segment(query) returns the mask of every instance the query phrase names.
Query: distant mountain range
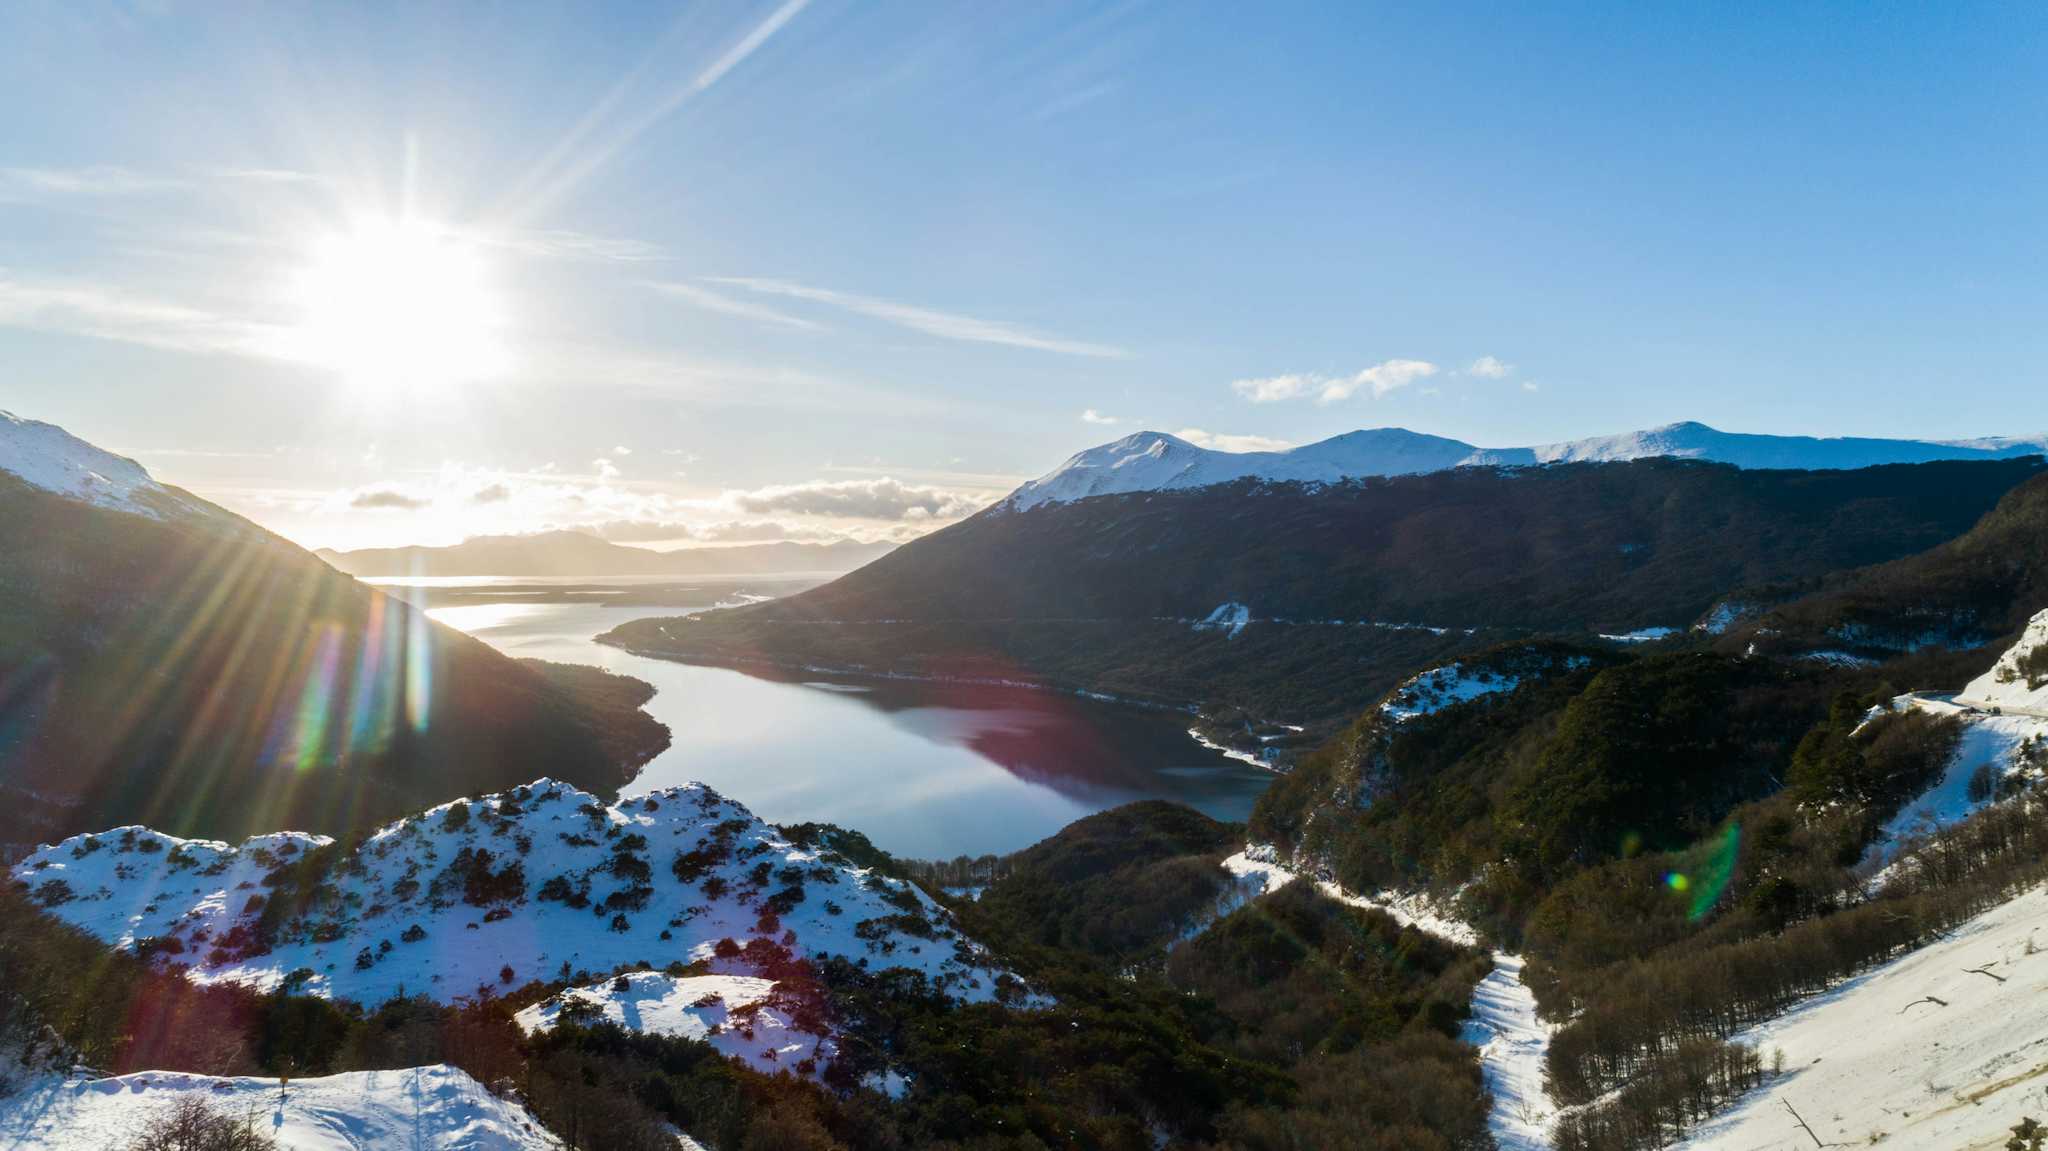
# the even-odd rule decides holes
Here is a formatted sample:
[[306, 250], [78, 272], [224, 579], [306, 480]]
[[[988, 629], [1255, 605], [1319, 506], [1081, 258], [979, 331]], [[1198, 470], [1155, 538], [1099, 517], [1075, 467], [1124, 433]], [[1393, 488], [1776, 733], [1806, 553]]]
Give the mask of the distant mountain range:
[[564, 530], [524, 535], [479, 536], [454, 545], [438, 547], [415, 546], [339, 551], [321, 549], [315, 553], [341, 571], [364, 577], [445, 577], [480, 576], [571, 577], [670, 575], [679, 576], [746, 576], [797, 572], [834, 573], [848, 572], [894, 549], [895, 544], [842, 541], [827, 544], [783, 542], [723, 547], [696, 547], [665, 552], [615, 544], [583, 532]]
[[1257, 480], [1044, 503], [1023, 514], [998, 507], [924, 537], [823, 587], [763, 604], [706, 614], [681, 627], [657, 617], [624, 624], [603, 638], [642, 653], [745, 666], [759, 663], [948, 678], [989, 678], [1248, 712], [1263, 719], [1312, 724], [1349, 717], [1426, 662], [1529, 634], [1597, 635], [1684, 631], [1732, 593], [1759, 588], [1744, 601], [1767, 607], [1842, 571], [1922, 553], [1966, 533], [1997, 506], [2021, 507], [2048, 486], [2048, 471], [2039, 457], [1826, 470], [1757, 470], [1669, 457], [1523, 468], [1464, 467], [1322, 485]]
[[638, 708], [652, 691], [645, 683], [589, 668], [514, 660], [343, 574], [284, 540], [50, 424], [0, 414], [0, 740], [0, 851], [49, 836], [143, 819], [184, 835], [231, 836], [289, 825], [338, 835], [444, 799], [549, 773], [595, 788], [616, 787], [668, 742], [667, 731]]
[[1486, 449], [1458, 440], [1394, 428], [1360, 430], [1284, 451], [1231, 453], [1202, 448], [1167, 433], [1144, 431], [1079, 453], [1045, 475], [1021, 486], [998, 506], [1019, 509], [1110, 494], [1195, 488], [1247, 479], [1323, 483], [1377, 476], [1420, 474], [1462, 467], [1516, 467], [1575, 462], [1612, 462], [1664, 456], [1724, 463], [1747, 469], [1840, 470], [1888, 464], [2012, 458], [2048, 452], [2048, 436], [1941, 441], [1785, 436], [1723, 432], [1694, 421], [1642, 431], [1530, 447]]

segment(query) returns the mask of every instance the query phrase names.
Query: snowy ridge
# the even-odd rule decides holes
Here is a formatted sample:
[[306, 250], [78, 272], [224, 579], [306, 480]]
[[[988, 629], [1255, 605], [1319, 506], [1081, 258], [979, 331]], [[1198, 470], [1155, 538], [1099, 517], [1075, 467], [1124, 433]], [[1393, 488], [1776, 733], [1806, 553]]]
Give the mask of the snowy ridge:
[[0, 467], [33, 487], [102, 507], [161, 520], [171, 515], [204, 515], [212, 512], [208, 506], [165, 487], [152, 478], [140, 464], [92, 445], [49, 423], [24, 419], [0, 409]]
[[[1712, 1119], [1677, 1146], [1688, 1151], [1773, 1151], [1873, 1144], [1899, 1151], [1951, 1151], [2001, 1148], [2023, 1114], [2040, 1117], [2048, 1073], [2041, 1041], [2048, 1030], [2048, 890], [2036, 889], [1976, 917], [1935, 942], [1853, 978], [1732, 1040], [1765, 1052], [1782, 1051], [1786, 1072]], [[1811, 1137], [1796, 1124], [1787, 1103], [1815, 1130]]]
[[1958, 698], [1958, 702], [1986, 708], [1996, 707], [2008, 712], [2048, 716], [2048, 609], [2033, 616], [2018, 642], [2001, 656], [1990, 670], [1967, 685]]
[[1527, 447], [1487, 449], [1457, 440], [1394, 428], [1360, 430], [1287, 450], [1233, 453], [1202, 448], [1167, 433], [1147, 431], [1077, 453], [1052, 471], [1019, 487], [997, 507], [1017, 510], [1111, 494], [1188, 489], [1252, 479], [1274, 482], [1332, 483], [1367, 477], [1418, 474], [1472, 466], [1517, 467], [1579, 462], [1614, 462], [1661, 456], [1726, 463], [1745, 468], [1852, 469], [1884, 464], [2015, 458], [2048, 452], [2048, 435], [2022, 438], [2001, 437], [1959, 441], [1935, 441], [1762, 435], [1724, 432], [1692, 421], [1642, 431]]
[[0, 1146], [55, 1151], [99, 1151], [126, 1146], [157, 1113], [184, 1098], [199, 1096], [230, 1116], [254, 1115], [258, 1131], [275, 1135], [280, 1146], [297, 1151], [359, 1151], [365, 1147], [403, 1151], [550, 1151], [563, 1147], [517, 1103], [494, 1096], [475, 1079], [453, 1067], [436, 1065], [399, 1070], [357, 1072], [292, 1080], [282, 1094], [277, 1079], [217, 1077], [173, 1072], [145, 1072], [110, 1078], [50, 1077], [0, 1101]]
[[[1534, 995], [1522, 982], [1523, 957], [1495, 950], [1493, 971], [1475, 987], [1469, 1016], [1460, 1038], [1479, 1049], [1484, 1079], [1492, 1101], [1488, 1126], [1499, 1151], [1547, 1151], [1559, 1111], [1545, 1087], [1545, 1062], [1553, 1028], [1539, 1019]], [[1357, 895], [1328, 880], [1316, 880], [1319, 892], [1348, 906], [1385, 912], [1398, 922], [1465, 946], [1481, 946], [1479, 934], [1468, 924], [1446, 913], [1435, 901], [1420, 893], [1382, 892], [1374, 896]], [[1277, 862], [1271, 846], [1253, 845], [1223, 861], [1222, 866], [1234, 877], [1241, 901], [1281, 888], [1301, 876]]]
[[497, 795], [447, 804], [382, 828], [350, 854], [320, 853], [324, 880], [300, 884], [301, 909], [269, 915], [273, 938], [262, 938], [267, 902], [292, 890], [275, 882], [327, 840], [290, 833], [258, 837], [236, 847], [125, 828], [42, 847], [10, 870], [50, 913], [118, 946], [143, 945], [201, 982], [228, 981], [376, 1004], [401, 994], [426, 994], [442, 1002], [506, 990], [533, 980], [587, 982], [626, 968], [682, 966], [684, 975], [775, 977], [794, 961], [837, 955], [863, 966], [913, 969], [956, 1000], [1029, 1002], [1025, 988], [954, 927], [949, 913], [912, 884], [872, 873], [823, 848], [806, 849], [702, 784], [668, 789], [606, 805], [585, 792], [547, 779]]

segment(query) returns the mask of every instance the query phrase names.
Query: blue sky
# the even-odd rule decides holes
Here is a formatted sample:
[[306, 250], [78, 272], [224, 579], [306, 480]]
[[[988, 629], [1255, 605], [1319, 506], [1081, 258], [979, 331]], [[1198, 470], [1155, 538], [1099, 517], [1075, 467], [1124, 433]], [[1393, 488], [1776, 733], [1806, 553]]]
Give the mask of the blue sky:
[[[2048, 431], [2047, 303], [2048, 13], [2020, 6], [1392, 5], [786, 3], [686, 5], [13, 5], [0, 24], [0, 407], [59, 423], [310, 544], [388, 543], [557, 524], [608, 524], [617, 537], [699, 540], [909, 535], [951, 518], [1080, 448], [1140, 428], [1192, 429], [1226, 445], [1306, 441], [1364, 426], [1401, 425], [1499, 447], [1697, 419], [1735, 430], [1968, 437]], [[371, 268], [322, 296], [336, 265]], [[405, 342], [371, 355], [393, 324]]]

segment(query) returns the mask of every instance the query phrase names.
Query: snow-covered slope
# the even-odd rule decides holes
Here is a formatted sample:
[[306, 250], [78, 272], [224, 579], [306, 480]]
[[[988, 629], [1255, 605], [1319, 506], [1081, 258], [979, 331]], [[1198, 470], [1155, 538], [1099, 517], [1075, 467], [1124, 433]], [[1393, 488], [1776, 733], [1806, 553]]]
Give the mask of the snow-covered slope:
[[1233, 453], [1201, 448], [1163, 432], [1141, 432], [1077, 454], [1046, 475], [1022, 485], [1000, 505], [1018, 509], [1109, 494], [1202, 487], [1249, 478], [1273, 481], [1332, 482], [1363, 477], [1424, 473], [1463, 466], [1528, 466], [1567, 462], [1607, 462], [1666, 456], [1727, 463], [1746, 468], [1849, 469], [1892, 463], [2008, 458], [2048, 452], [2048, 436], [1949, 441], [1830, 438], [1727, 433], [1693, 421], [1643, 431], [1528, 447], [1482, 448], [1457, 440], [1393, 428], [1363, 430], [1283, 451]]
[[514, 1019], [527, 1032], [551, 1030], [562, 1017], [609, 1020], [631, 1030], [702, 1040], [726, 1055], [766, 1071], [789, 1066], [801, 1072], [821, 1072], [836, 1052], [829, 1038], [801, 1030], [795, 1022], [802, 1005], [780, 994], [774, 980], [749, 976], [715, 975], [674, 977], [660, 972], [634, 972], [587, 986], [574, 988], [519, 1012]]
[[2048, 609], [2032, 617], [2018, 643], [2003, 654], [1990, 670], [1967, 685], [1958, 698], [1960, 702], [1984, 708], [1996, 707], [2006, 712], [2048, 716]]
[[[2042, 1093], [2048, 1088], [2048, 945], [2048, 890], [2037, 889], [1970, 920], [1945, 938], [1852, 980], [1735, 1039], [1767, 1053], [1782, 1051], [1787, 1072], [1699, 1129], [1679, 1147], [1694, 1151], [1789, 1151], [1824, 1146], [1876, 1145], [1896, 1151], [1956, 1151], [2001, 1148], [2020, 1118], [2048, 1116]], [[1794, 1112], [1814, 1129], [1811, 1137], [1798, 1126]]]
[[99, 506], [159, 519], [182, 515], [211, 514], [211, 507], [156, 482], [140, 464], [92, 445], [49, 423], [24, 419], [0, 409], [0, 471], [9, 472], [29, 485]]
[[[10, 870], [51, 913], [117, 946], [143, 941], [200, 981], [225, 980], [371, 1003], [422, 992], [444, 1002], [538, 980], [586, 982], [630, 967], [685, 965], [684, 975], [771, 975], [792, 960], [838, 955], [865, 966], [914, 968], [957, 999], [986, 1002], [1003, 986], [1024, 990], [952, 926], [950, 915], [915, 886], [872, 873], [823, 848], [807, 850], [701, 784], [669, 789], [608, 805], [572, 787], [546, 779], [503, 793], [439, 807], [382, 828], [351, 853], [317, 852], [327, 840], [289, 833], [259, 837], [241, 845], [181, 840], [141, 828], [121, 828], [40, 848]], [[258, 934], [269, 901], [292, 889], [275, 883], [296, 867], [325, 877], [298, 885], [308, 902], [295, 914], [270, 913], [276, 932], [266, 947]]]
[[0, 1101], [0, 1147], [44, 1151], [99, 1151], [126, 1146], [156, 1114], [185, 1098], [198, 1096], [236, 1119], [253, 1115], [257, 1129], [292, 1151], [360, 1151], [369, 1147], [397, 1151], [545, 1151], [561, 1147], [519, 1104], [495, 1096], [459, 1069], [438, 1065], [411, 1069], [359, 1072], [292, 1080], [281, 1094], [277, 1079], [216, 1077], [170, 1072], [145, 1072], [101, 1079], [51, 1077]]

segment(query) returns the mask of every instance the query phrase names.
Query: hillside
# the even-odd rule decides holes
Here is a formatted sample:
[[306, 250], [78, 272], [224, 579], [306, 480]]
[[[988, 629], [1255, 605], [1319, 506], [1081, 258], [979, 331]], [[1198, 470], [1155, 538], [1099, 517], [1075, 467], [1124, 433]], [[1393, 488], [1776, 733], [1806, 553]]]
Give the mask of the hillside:
[[701, 784], [605, 805], [589, 793], [543, 778], [503, 793], [452, 802], [391, 824], [349, 845], [299, 832], [274, 832], [235, 844], [175, 838], [141, 827], [121, 827], [41, 848], [13, 867], [12, 876], [50, 913], [115, 945], [178, 958], [197, 980], [293, 991], [375, 1005], [412, 990], [442, 1002], [536, 980], [585, 980], [642, 964], [699, 963], [707, 974], [777, 975], [796, 959], [842, 955], [923, 972], [938, 990], [969, 1000], [991, 1001], [1013, 983], [949, 925], [947, 913], [909, 883], [871, 874], [833, 851], [796, 843]]
[[1482, 448], [1462, 441], [1395, 428], [1361, 430], [1281, 451], [1231, 452], [1202, 448], [1167, 433], [1144, 431], [1076, 454], [1052, 471], [1017, 488], [1002, 505], [1016, 510], [1110, 494], [1189, 489], [1248, 479], [1276, 482], [1333, 483], [1369, 477], [1426, 473], [1460, 467], [1519, 467], [1578, 462], [1613, 462], [1662, 457], [1725, 463], [1748, 469], [1856, 469], [1880, 465], [1937, 461], [2008, 459], [2048, 451], [2048, 436], [1943, 442], [1849, 437], [1825, 438], [1723, 432], [1695, 421], [1635, 432], [1519, 448]]
[[417, 546], [339, 551], [324, 548], [316, 554], [339, 570], [364, 577], [448, 577], [471, 576], [578, 577], [667, 575], [680, 576], [720, 576], [807, 572], [832, 573], [850, 571], [892, 550], [895, 544], [842, 541], [826, 544], [786, 542], [712, 547], [693, 547], [663, 552], [616, 544], [579, 531], [553, 531], [527, 535], [474, 537], [459, 544], [441, 547]]
[[[1727, 649], [1793, 653], [1828, 651], [1874, 662], [1929, 649], [1972, 649], [2015, 638], [2041, 605], [2048, 602], [2048, 566], [2040, 561], [2048, 552], [2048, 477], [2035, 477], [2011, 490], [1966, 532], [1923, 553], [1834, 574], [1805, 586], [1736, 592], [1733, 601], [1773, 606], [1729, 629], [1721, 644]], [[1960, 680], [1912, 685], [1953, 689], [1963, 686]]]
[[763, 662], [920, 675], [1006, 678], [1162, 700], [1244, 708], [1265, 718], [1309, 723], [1354, 715], [1406, 674], [1448, 655], [1530, 632], [1607, 633], [1690, 625], [1730, 588], [1799, 580], [1923, 551], [1965, 532], [2011, 488], [2043, 470], [2040, 459], [1899, 465], [1848, 471], [1760, 471], [1666, 459], [1525, 469], [1477, 468], [1323, 485], [1254, 482], [1043, 504], [1024, 511], [994, 509], [908, 545], [860, 570], [803, 595], [687, 621], [642, 620], [614, 630], [605, 639], [644, 653], [717, 663]]
[[636, 709], [646, 687], [620, 677], [514, 661], [335, 571], [304, 551], [196, 498], [116, 468], [113, 479], [129, 496], [110, 501], [23, 480], [14, 468], [47, 478], [54, 457], [101, 475], [105, 453], [42, 424], [36, 457], [0, 456], [0, 538], [30, 544], [0, 549], [0, 796], [0, 844], [28, 842], [119, 822], [148, 821], [175, 833], [237, 836], [284, 825], [340, 834], [461, 793], [503, 786], [549, 771], [585, 786], [611, 788], [666, 744], [666, 730]]
[[2048, 1114], [2039, 1099], [2044, 1067], [2037, 1047], [2048, 1020], [2048, 957], [2039, 946], [2039, 932], [2048, 919], [2048, 891], [2037, 889], [1961, 924], [1943, 938], [1806, 1002], [1784, 1016], [1739, 1034], [1738, 1042], [1782, 1056], [1786, 1072], [1678, 1145], [1688, 1151], [1740, 1146], [1751, 1151], [1794, 1151], [1814, 1145], [1874, 1144], [1903, 1151], [1953, 1151], [1964, 1148], [2001, 1148], [2022, 1119]]

